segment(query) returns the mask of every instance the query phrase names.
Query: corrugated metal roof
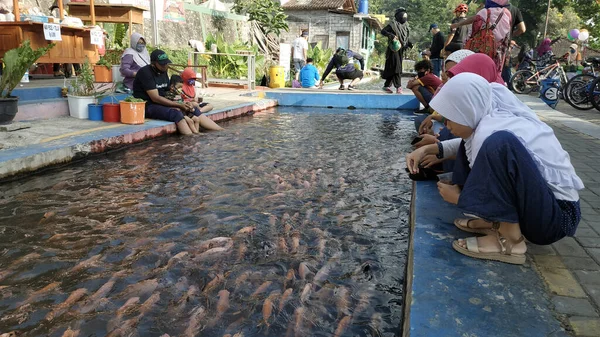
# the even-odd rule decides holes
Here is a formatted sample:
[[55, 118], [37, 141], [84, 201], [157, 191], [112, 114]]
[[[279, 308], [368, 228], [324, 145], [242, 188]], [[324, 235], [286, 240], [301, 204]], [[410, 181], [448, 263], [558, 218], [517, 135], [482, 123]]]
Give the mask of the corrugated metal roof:
[[337, 9], [342, 7], [348, 0], [290, 0], [282, 6], [285, 9]]

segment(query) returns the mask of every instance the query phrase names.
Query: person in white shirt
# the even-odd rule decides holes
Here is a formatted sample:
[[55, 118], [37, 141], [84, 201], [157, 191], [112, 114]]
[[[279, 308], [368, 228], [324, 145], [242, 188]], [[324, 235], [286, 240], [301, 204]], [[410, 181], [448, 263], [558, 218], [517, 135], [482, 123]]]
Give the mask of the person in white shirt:
[[300, 37], [296, 38], [292, 43], [292, 60], [295, 73], [295, 79], [297, 82], [299, 78], [300, 70], [306, 65], [306, 61], [308, 52], [308, 41], [307, 43], [308, 35], [308, 31], [303, 31]]

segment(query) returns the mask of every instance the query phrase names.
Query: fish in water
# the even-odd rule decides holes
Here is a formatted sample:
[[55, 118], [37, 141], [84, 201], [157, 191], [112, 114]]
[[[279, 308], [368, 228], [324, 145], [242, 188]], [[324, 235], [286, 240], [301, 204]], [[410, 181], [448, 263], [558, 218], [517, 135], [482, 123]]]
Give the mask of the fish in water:
[[216, 311], [217, 311], [215, 316], [207, 326], [208, 327], [214, 327], [215, 324], [220, 320], [223, 315], [229, 308], [229, 295], [230, 295], [229, 291], [225, 290], [221, 290], [218, 294], [219, 299], [217, 303]]
[[238, 258], [237, 260], [238, 262], [244, 260], [246, 253], [248, 249], [247, 245], [246, 244], [242, 242], [239, 246], [238, 249]]
[[140, 297], [134, 297], [128, 299], [123, 306], [118, 309], [115, 317], [108, 322], [107, 327], [107, 331], [114, 331], [117, 327], [121, 325], [122, 319], [125, 315], [132, 311], [136, 308], [140, 301]]
[[269, 319], [270, 319], [273, 312], [274, 305], [274, 301], [276, 297], [276, 295], [271, 295], [267, 297], [263, 303], [262, 308], [263, 321], [268, 328], [270, 326]]
[[310, 275], [314, 273], [311, 271], [307, 262], [301, 262], [299, 265], [299, 275], [302, 280], [306, 280], [309, 276]]
[[205, 308], [201, 306], [197, 306], [192, 312], [189, 321], [188, 326], [185, 331], [183, 336], [189, 337], [193, 337], [198, 336], [199, 332], [201, 328], [201, 323], [204, 318], [206, 314]]
[[382, 315], [379, 313], [374, 313], [372, 316], [369, 326], [372, 330], [372, 334], [370, 334], [374, 337], [380, 337], [381, 335], [381, 326], [383, 322]]
[[287, 243], [284, 237], [280, 237], [278, 240], [278, 248], [281, 252], [281, 253], [285, 254], [289, 253], [289, 249], [287, 245]]
[[[80, 330], [73, 330], [69, 327], [63, 334], [62, 337], [78, 337], [79, 335]], [[0, 337], [2, 336], [1, 334]]]
[[206, 284], [202, 291], [203, 294], [206, 294], [216, 287], [221, 283], [225, 281], [225, 279], [224, 275], [220, 273], [221, 274], [217, 274], [210, 282]]
[[166, 269], [170, 269], [173, 265], [180, 261], [189, 254], [187, 251], [183, 251], [179, 253], [178, 253], [169, 259], [169, 260], [166, 266]]
[[120, 296], [125, 297], [140, 296], [154, 292], [159, 285], [158, 280], [156, 279], [151, 279], [147, 280], [143, 280], [135, 284], [132, 284], [126, 287], [122, 292]]
[[147, 314], [152, 308], [160, 299], [160, 294], [159, 292], [155, 292], [140, 306], [139, 310], [141, 315]]
[[342, 314], [349, 315], [350, 315], [349, 309], [350, 305], [350, 293], [346, 287], [342, 286], [340, 286], [335, 290], [336, 306], [339, 318]]
[[139, 315], [127, 320], [121, 324], [109, 333], [106, 337], [115, 337], [119, 336], [120, 337], [133, 335], [135, 333], [135, 329], [141, 318], [141, 315]]
[[284, 281], [284, 288], [288, 288], [287, 287], [292, 285], [296, 278], [294, 269], [289, 269], [286, 275], [286, 277]]
[[236, 278], [235, 283], [235, 288], [234, 292], [237, 292], [240, 286], [244, 283], [245, 283], [251, 274], [251, 272], [249, 271], [245, 271]]
[[51, 321], [56, 318], [60, 317], [62, 315], [71, 307], [83, 297], [88, 293], [87, 289], [83, 288], [79, 288], [71, 293], [67, 299], [62, 303], [61, 303], [45, 316], [46, 321]]
[[251, 297], [255, 297], [265, 292], [272, 283], [272, 281], [266, 281], [260, 286], [259, 286], [251, 296]]
[[307, 283], [304, 288], [300, 296], [300, 301], [303, 303], [309, 302], [308, 301], [312, 293], [313, 286], [311, 283]]
[[285, 290], [280, 300], [279, 307], [279, 311], [282, 311], [286, 304], [291, 298], [291, 297], [293, 294], [293, 289], [291, 288], [289, 288]]
[[39, 299], [47, 295], [49, 292], [53, 291], [59, 287], [60, 283], [61, 282], [52, 282], [41, 289], [34, 292], [24, 301], [18, 304], [18, 306], [22, 306], [28, 304], [36, 302]]
[[84, 269], [86, 269], [97, 265], [100, 260], [101, 256], [103, 255], [99, 254], [91, 257], [90, 258], [79, 263], [75, 266], [68, 272], [72, 273], [76, 273]]
[[105, 298], [107, 294], [111, 291], [115, 283], [115, 279], [111, 279], [103, 285], [92, 295], [87, 298], [77, 311], [80, 313], [85, 314], [90, 312], [96, 309], [102, 302], [101, 300]]
[[205, 251], [197, 256], [193, 259], [194, 261], [198, 262], [217, 257], [224, 257], [230, 253], [231, 253], [230, 249], [232, 248], [230, 247], [216, 247]]
[[292, 233], [292, 242], [291, 253], [293, 254], [298, 253], [299, 248], [300, 244], [300, 234], [298, 231], [294, 231], [296, 232]]
[[211, 239], [201, 242], [198, 248], [200, 252], [208, 250], [217, 247], [227, 247], [231, 248], [233, 245], [233, 241], [231, 238], [227, 237], [217, 237], [212, 239]]
[[236, 234], [239, 235], [251, 234], [252, 233], [256, 230], [256, 226], [248, 226], [243, 228], [239, 230], [238, 230]]
[[334, 333], [334, 337], [341, 337], [347, 328], [350, 323], [351, 317], [347, 315], [341, 319]]

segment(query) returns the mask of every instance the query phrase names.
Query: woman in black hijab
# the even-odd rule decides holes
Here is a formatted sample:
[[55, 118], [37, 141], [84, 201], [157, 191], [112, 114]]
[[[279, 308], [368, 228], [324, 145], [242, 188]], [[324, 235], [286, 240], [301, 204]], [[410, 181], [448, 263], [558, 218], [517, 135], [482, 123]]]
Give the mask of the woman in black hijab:
[[[385, 82], [383, 90], [390, 93], [394, 92], [389, 85], [393, 84], [396, 89], [396, 93], [402, 93], [401, 82], [401, 75], [403, 71], [402, 67], [402, 63], [404, 51], [410, 48], [413, 46], [409, 39], [409, 26], [407, 22], [407, 13], [405, 8], [398, 8], [395, 13], [394, 18], [381, 32], [384, 36], [388, 37], [388, 47], [386, 51], [386, 61], [384, 70], [382, 76], [386, 81]], [[395, 39], [400, 42], [400, 46], [399, 50], [394, 50], [393, 47]]]

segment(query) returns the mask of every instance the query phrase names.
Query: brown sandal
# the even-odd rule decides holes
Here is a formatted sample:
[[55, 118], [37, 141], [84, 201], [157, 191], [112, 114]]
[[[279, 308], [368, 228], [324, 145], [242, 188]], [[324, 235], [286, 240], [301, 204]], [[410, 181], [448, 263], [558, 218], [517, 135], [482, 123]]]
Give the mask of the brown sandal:
[[479, 251], [477, 237], [470, 237], [465, 240], [467, 248], [462, 247], [456, 239], [453, 243], [453, 248], [458, 252], [462, 254], [473, 258], [498, 261], [513, 264], [523, 265], [526, 260], [525, 254], [513, 254], [512, 251], [513, 246], [524, 241], [524, 237], [522, 235], [515, 243], [502, 236], [498, 230], [499, 226], [499, 222], [493, 222], [493, 230], [496, 234], [496, 236], [501, 248], [501, 252], [485, 253]]
[[454, 225], [461, 230], [466, 232], [484, 235], [490, 235], [494, 233], [494, 232], [493, 228], [474, 228], [469, 225], [472, 220], [476, 220], [479, 218], [458, 218], [454, 220]]

